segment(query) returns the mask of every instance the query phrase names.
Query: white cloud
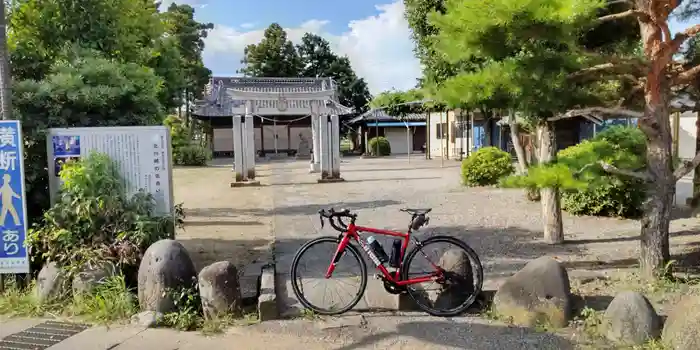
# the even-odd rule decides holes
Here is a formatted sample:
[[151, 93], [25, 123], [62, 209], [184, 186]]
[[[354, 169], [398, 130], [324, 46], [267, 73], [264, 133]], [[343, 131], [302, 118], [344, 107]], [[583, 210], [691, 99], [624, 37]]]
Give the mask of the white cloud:
[[[413, 88], [421, 72], [420, 66], [412, 51], [413, 45], [410, 39], [410, 32], [404, 16], [404, 6], [402, 0], [398, 0], [393, 3], [384, 5], [377, 5], [378, 15], [352, 21], [348, 25], [348, 29], [340, 35], [329, 34], [325, 27], [330, 22], [323, 20], [309, 20], [294, 28], [285, 28], [289, 38], [293, 43], [298, 43], [303, 35], [308, 32], [322, 36], [329, 41], [336, 53], [348, 56], [358, 76], [365, 78], [373, 95], [392, 88], [401, 90]], [[205, 64], [216, 74], [226, 75], [235, 73], [243, 54], [245, 46], [259, 42], [263, 37], [264, 29], [249, 31], [241, 24], [242, 30], [216, 24], [206, 40], [206, 46], [204, 54]]]
[[244, 29], [249, 29], [253, 28], [256, 24], [254, 23], [244, 23], [239, 26]]

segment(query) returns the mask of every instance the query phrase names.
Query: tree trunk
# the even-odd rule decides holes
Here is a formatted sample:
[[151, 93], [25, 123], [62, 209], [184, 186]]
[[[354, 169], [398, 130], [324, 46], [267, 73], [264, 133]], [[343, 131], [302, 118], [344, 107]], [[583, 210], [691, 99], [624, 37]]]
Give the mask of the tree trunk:
[[525, 151], [519, 137], [520, 133], [519, 126], [515, 117], [512, 113], [509, 117], [509, 124], [511, 139], [516, 156], [518, 164], [518, 171], [520, 175], [525, 174], [528, 166], [526, 158]]
[[[559, 192], [557, 188], [544, 188], [540, 190], [541, 197], [542, 215], [544, 226], [544, 241], [549, 244], [560, 244], [564, 242], [562, 215]], [[540, 163], [545, 164], [555, 160], [556, 148], [554, 126], [552, 122], [542, 121], [537, 127], [537, 138], [539, 145], [539, 159]]]
[[[641, 222], [641, 236], [640, 265], [644, 278], [653, 279], [660, 277], [663, 272], [666, 262], [670, 259], [669, 244], [669, 228], [676, 182], [673, 173], [672, 141], [668, 109], [665, 94], [660, 87], [651, 87], [648, 92], [645, 116], [639, 122], [641, 128], [647, 136], [647, 167], [651, 180], [648, 186], [648, 197]], [[661, 97], [652, 96], [659, 93]]]
[[[666, 77], [666, 67], [671, 57], [665, 53], [666, 44], [662, 42], [661, 29], [655, 23], [639, 20], [640, 28], [645, 55], [650, 63], [644, 88], [645, 108], [644, 115], [638, 122], [640, 128], [644, 133], [647, 139], [647, 149], [646, 153], [647, 169], [650, 179], [648, 187], [648, 197], [641, 222], [640, 248], [640, 265], [642, 276], [649, 280], [655, 279], [663, 275], [666, 262], [670, 259], [669, 246], [669, 227], [676, 181], [673, 172], [672, 139], [668, 106], [668, 97], [670, 93], [669, 83]], [[645, 5], [646, 1], [640, 1], [637, 6]]]
[[2, 119], [7, 120], [12, 119], [12, 107], [11, 78], [9, 64], [9, 57], [7, 45], [7, 30], [6, 9], [6, 5], [4, 1], [0, 5], [0, 31], [0, 56], [0, 78], [0, 113], [2, 113]]

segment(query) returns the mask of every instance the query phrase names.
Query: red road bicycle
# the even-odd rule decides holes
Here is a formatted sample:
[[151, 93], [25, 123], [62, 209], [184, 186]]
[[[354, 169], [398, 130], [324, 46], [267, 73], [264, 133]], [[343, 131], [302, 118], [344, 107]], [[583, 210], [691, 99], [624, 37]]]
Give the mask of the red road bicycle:
[[[432, 209], [400, 209], [411, 215], [411, 221], [406, 233], [355, 225], [357, 215], [347, 210], [335, 211], [331, 209], [318, 211], [323, 228], [325, 218], [334, 229], [340, 232], [339, 237], [325, 236], [308, 241], [297, 252], [291, 265], [291, 280], [294, 293], [303, 306], [320, 315], [337, 315], [351, 310], [363, 297], [367, 284], [367, 266], [357, 247], [350, 240], [357, 242], [370, 260], [375, 264], [379, 273], [375, 277], [382, 280], [387, 292], [393, 294], [407, 293], [420, 309], [432, 315], [447, 317], [463, 313], [472, 305], [480, 293], [483, 283], [483, 268], [477, 254], [465, 242], [452, 236], [440, 235], [433, 236], [421, 241], [410, 234], [429, 223], [427, 215]], [[329, 307], [323, 307], [312, 301], [323, 291], [322, 301], [326, 302], [329, 289], [318, 287], [319, 282], [336, 280], [344, 286], [356, 285], [358, 289], [354, 294], [337, 288], [330, 288], [331, 297], [340, 297], [344, 294], [350, 295], [350, 301], [346, 303], [334, 303]], [[321, 268], [320, 276], [311, 280], [315, 283], [311, 288], [302, 286], [301, 279], [304, 275], [300, 270], [306, 259], [310, 259], [312, 264]], [[387, 256], [380, 243], [372, 236], [368, 237], [366, 243], [361, 236], [362, 232], [394, 237], [391, 256]], [[453, 247], [438, 257], [430, 258], [426, 252], [428, 248], [445, 244]], [[410, 272], [420, 256], [428, 261], [417, 272]], [[354, 267], [359, 268], [357, 276], [351, 277], [338, 275]], [[425, 283], [438, 286], [436, 290], [428, 290], [417, 287]], [[323, 245], [329, 245], [328, 253], [316, 252], [312, 250]], [[405, 254], [412, 239], [414, 244], [412, 250]], [[342, 258], [351, 257], [350, 263], [341, 262]], [[343, 219], [350, 219], [349, 224], [344, 223]], [[447, 306], [454, 302], [456, 306]]]

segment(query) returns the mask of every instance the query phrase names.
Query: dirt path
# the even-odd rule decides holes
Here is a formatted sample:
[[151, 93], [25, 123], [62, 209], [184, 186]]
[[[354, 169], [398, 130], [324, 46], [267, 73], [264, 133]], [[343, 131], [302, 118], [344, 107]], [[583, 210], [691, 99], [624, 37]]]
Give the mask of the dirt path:
[[[273, 204], [270, 187], [229, 188], [233, 173], [225, 160], [218, 160], [214, 166], [199, 168], [175, 168], [173, 175], [175, 198], [175, 203], [184, 203], [186, 217], [184, 230], [178, 232], [177, 237], [189, 252], [198, 270], [207, 265], [217, 261], [226, 260], [233, 262], [241, 271], [247, 265], [265, 258], [270, 254], [269, 249], [273, 238], [272, 233]], [[264, 177], [268, 174], [265, 165], [258, 165], [259, 176]]]

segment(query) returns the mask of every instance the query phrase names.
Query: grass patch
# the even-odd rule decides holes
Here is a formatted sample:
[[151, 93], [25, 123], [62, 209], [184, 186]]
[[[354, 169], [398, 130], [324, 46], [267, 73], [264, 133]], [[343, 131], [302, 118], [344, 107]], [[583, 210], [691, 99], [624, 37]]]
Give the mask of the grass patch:
[[[75, 319], [80, 322], [92, 324], [112, 324], [129, 322], [132, 316], [139, 312], [138, 301], [134, 290], [127, 287], [124, 276], [114, 276], [97, 285], [91, 293], [57, 298], [49, 302], [42, 302], [37, 298], [36, 286], [32, 284], [25, 288], [21, 288], [12, 282], [6, 283], [5, 290], [0, 296], [0, 315], [11, 317], [42, 317]], [[186, 331], [200, 330], [203, 334], [213, 334], [222, 333], [226, 328], [234, 326], [246, 326], [259, 322], [257, 312], [249, 310], [244, 312], [242, 317], [225, 316], [218, 319], [207, 320], [202, 316], [201, 303], [198, 292], [195, 288], [185, 288], [179, 291], [171, 291], [177, 311], [164, 315], [160, 326]]]
[[115, 276], [101, 283], [92, 293], [73, 296], [72, 301], [65, 310], [65, 314], [82, 318], [91, 323], [107, 324], [128, 321], [138, 310], [136, 299], [134, 296], [134, 292], [127, 287], [123, 276]]
[[51, 317], [56, 318], [67, 317], [76, 318], [89, 323], [105, 324], [126, 321], [137, 312], [137, 303], [132, 291], [127, 288], [123, 276], [116, 276], [106, 280], [97, 286], [92, 293], [70, 297], [55, 298], [51, 301], [40, 301], [37, 296], [36, 285], [32, 284], [25, 288], [21, 288], [13, 283], [9, 283], [0, 297], [0, 314], [12, 317]]

